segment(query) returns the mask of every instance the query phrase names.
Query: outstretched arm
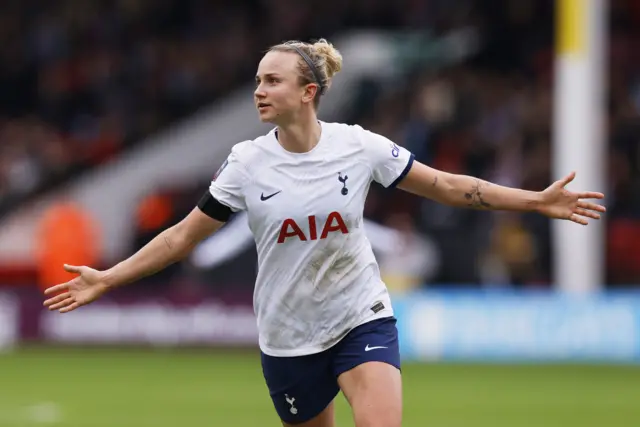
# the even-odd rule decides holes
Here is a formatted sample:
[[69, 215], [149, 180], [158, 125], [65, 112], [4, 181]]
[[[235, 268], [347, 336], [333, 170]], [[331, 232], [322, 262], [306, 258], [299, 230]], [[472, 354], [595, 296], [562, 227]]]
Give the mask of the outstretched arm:
[[103, 272], [103, 279], [109, 288], [115, 288], [141, 279], [161, 271], [170, 265], [183, 259], [193, 250], [198, 243], [219, 229], [224, 224], [212, 218], [203, 213], [199, 208], [194, 208], [191, 213], [178, 223], [160, 233], [150, 242], [129, 258]]
[[184, 258], [204, 239], [219, 229], [230, 217], [235, 212], [247, 209], [244, 200], [244, 184], [249, 181], [249, 175], [239, 158], [243, 145], [238, 143], [213, 177], [210, 187], [199, 201], [197, 206], [179, 223], [162, 232], [135, 254], [106, 271], [98, 271], [86, 266], [64, 266], [65, 270], [79, 275], [66, 283], [56, 285], [45, 290], [45, 294], [51, 296], [43, 304], [51, 310], [57, 310], [64, 313], [94, 301], [107, 291], [132, 282], [153, 274]]
[[552, 218], [569, 220], [584, 225], [588, 223], [587, 218], [600, 219], [600, 212], [605, 212], [605, 208], [600, 205], [583, 200], [586, 199], [602, 199], [605, 195], [595, 192], [585, 192], [575, 193], [563, 188], [576, 177], [573, 172], [562, 179], [555, 182], [544, 191], [538, 192], [506, 187], [488, 182], [474, 177], [444, 172], [429, 167], [418, 162], [414, 162], [413, 166], [405, 178], [399, 183], [398, 187], [408, 192], [452, 206], [486, 210], [503, 210], [527, 212], [536, 212]]
[[214, 219], [202, 212], [200, 208], [196, 208], [180, 222], [160, 233], [146, 245], [130, 257], [105, 271], [99, 271], [86, 266], [64, 266], [66, 271], [79, 275], [66, 283], [56, 285], [45, 290], [45, 295], [54, 295], [43, 303], [51, 310], [58, 310], [63, 313], [73, 310], [83, 305], [93, 302], [106, 292], [112, 289], [138, 280], [142, 278], [153, 274], [184, 258], [202, 240], [220, 228], [224, 223]]

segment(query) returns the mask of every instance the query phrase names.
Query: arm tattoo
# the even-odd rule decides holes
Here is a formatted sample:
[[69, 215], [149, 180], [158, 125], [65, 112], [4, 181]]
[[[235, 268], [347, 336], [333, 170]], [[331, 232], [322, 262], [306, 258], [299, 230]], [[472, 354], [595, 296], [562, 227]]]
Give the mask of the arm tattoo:
[[432, 185], [434, 187], [436, 186], [438, 181], [438, 177], [436, 176], [435, 175]]
[[483, 208], [491, 208], [490, 204], [484, 201], [482, 192], [481, 188], [489, 185], [489, 183], [476, 179], [476, 184], [472, 186], [472, 189], [464, 195], [468, 202], [468, 206], [476, 209]]

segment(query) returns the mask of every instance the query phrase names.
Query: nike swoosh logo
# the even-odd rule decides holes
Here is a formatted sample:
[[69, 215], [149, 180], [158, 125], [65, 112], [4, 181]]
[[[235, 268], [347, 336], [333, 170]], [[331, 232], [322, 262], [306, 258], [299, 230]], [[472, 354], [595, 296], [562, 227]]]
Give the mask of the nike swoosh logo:
[[383, 346], [379, 346], [369, 347], [368, 343], [367, 346], [366, 345], [365, 350], [366, 352], [377, 349], [384, 349], [389, 347]]
[[264, 193], [261, 193], [261, 198], [260, 196], [261, 201], [265, 201], [273, 197], [281, 192], [283, 190], [281, 190], [277, 192], [267, 196], [264, 196]]

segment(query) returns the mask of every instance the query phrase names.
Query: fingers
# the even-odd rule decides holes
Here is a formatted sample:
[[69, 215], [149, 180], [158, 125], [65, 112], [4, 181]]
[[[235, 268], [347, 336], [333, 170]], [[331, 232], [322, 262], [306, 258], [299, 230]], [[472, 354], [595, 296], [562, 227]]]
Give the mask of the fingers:
[[[47, 295], [56, 295], [44, 301], [43, 305], [52, 311], [57, 309], [61, 313], [65, 313], [74, 310], [82, 305], [77, 301], [75, 296], [70, 294], [70, 286], [79, 278], [76, 278], [66, 283], [53, 286], [45, 289], [44, 294]], [[65, 271], [72, 273], [81, 274], [84, 267], [74, 266], [66, 264], [64, 266]]]
[[[69, 285], [71, 282], [66, 283], [57, 285], [45, 289], [44, 294], [47, 295], [55, 294], [61, 291], [69, 291]], [[64, 264], [64, 270], [71, 273], [81, 274], [82, 268], [84, 267], [75, 266]]]
[[585, 218], [590, 218], [598, 220], [601, 219], [601, 215], [597, 212], [595, 212], [597, 206], [589, 207], [588, 205], [593, 205], [588, 203], [583, 203], [588, 207], [585, 209], [580, 207], [576, 208], [575, 212], [573, 214], [572, 213], [568, 219], [579, 224], [584, 225], [588, 225], [588, 220]]
[[593, 211], [602, 212], [606, 212], [606, 208], [604, 206], [593, 203], [582, 201], [578, 201], [577, 206], [580, 208]]
[[49, 309], [51, 311], [60, 309], [69, 306], [73, 303], [75, 302], [75, 298], [72, 296], [66, 296], [66, 298], [59, 302], [50, 306]]
[[560, 180], [559, 181], [562, 187], [566, 186], [568, 184], [572, 181], [573, 181], [576, 175], [576, 172], [574, 171], [572, 172]]
[[[582, 192], [578, 193], [579, 199], [604, 199], [604, 194], [600, 192]], [[566, 186], [574, 180], [577, 172], [573, 171], [563, 178], [557, 181], [562, 187]]]
[[70, 295], [69, 293], [66, 293], [55, 297], [45, 302], [45, 306], [48, 306], [49, 311], [59, 310], [60, 313], [65, 313], [73, 310], [83, 305], [77, 301], [75, 296]]
[[59, 312], [62, 313], [66, 313], [72, 311], [81, 306], [81, 304], [77, 302], [73, 302], [73, 303], [64, 308], [60, 309]]
[[600, 209], [599, 210], [600, 206], [585, 202], [580, 202], [575, 210], [568, 219], [573, 222], [583, 225], [588, 225], [588, 218], [599, 220], [601, 216], [597, 211], [605, 212]]
[[64, 264], [64, 270], [68, 272], [80, 274], [81, 272], [81, 268], [83, 267], [68, 265], [69, 264]]
[[599, 213], [588, 210], [578, 208], [577, 210], [576, 208], [575, 214], [585, 217], [596, 219], [600, 219], [602, 217]]
[[578, 194], [580, 200], [581, 199], [602, 199], [604, 198], [604, 194], [599, 192], [582, 192]]
[[584, 218], [577, 214], [571, 214], [569, 218], [567, 218], [571, 221], [581, 225], [588, 225], [588, 221]]
[[47, 295], [55, 294], [61, 291], [68, 291], [69, 289], [69, 282], [66, 283], [57, 285], [45, 289], [44, 294]]
[[68, 292], [64, 292], [64, 293], [58, 295], [52, 298], [45, 300], [43, 304], [45, 307], [49, 307], [62, 301], [69, 297], [69, 293]]

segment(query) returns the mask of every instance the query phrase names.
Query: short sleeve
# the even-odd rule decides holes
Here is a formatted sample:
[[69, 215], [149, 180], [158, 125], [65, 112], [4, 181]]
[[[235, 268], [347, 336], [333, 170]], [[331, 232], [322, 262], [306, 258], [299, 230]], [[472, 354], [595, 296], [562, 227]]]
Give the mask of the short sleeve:
[[384, 136], [380, 135], [357, 126], [357, 131], [364, 146], [365, 155], [372, 172], [372, 179], [379, 183], [385, 187], [395, 187], [407, 174], [411, 168], [414, 160], [414, 156], [410, 151], [396, 144]]
[[245, 166], [239, 160], [237, 150], [234, 148], [230, 154], [217, 171], [212, 180], [209, 190], [211, 194], [218, 202], [229, 207], [234, 213], [246, 209], [244, 190], [249, 179]]

